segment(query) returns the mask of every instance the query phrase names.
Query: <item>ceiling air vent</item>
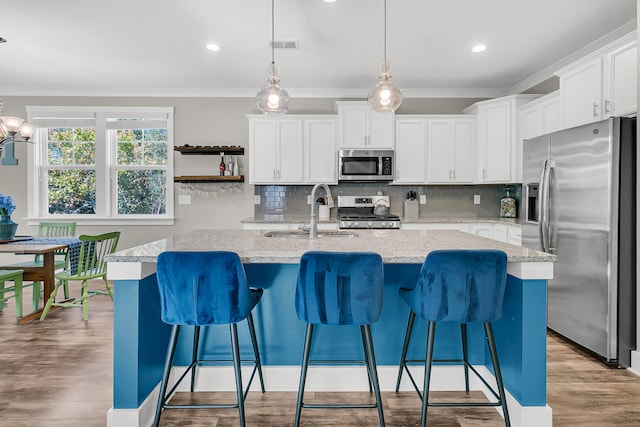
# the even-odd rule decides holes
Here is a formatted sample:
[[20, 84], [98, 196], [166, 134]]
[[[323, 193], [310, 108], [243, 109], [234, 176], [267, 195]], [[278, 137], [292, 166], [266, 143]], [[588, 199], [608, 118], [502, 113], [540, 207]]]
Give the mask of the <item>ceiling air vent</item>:
[[298, 44], [296, 40], [279, 40], [274, 41], [269, 43], [271, 44], [273, 48], [278, 49], [298, 49]]

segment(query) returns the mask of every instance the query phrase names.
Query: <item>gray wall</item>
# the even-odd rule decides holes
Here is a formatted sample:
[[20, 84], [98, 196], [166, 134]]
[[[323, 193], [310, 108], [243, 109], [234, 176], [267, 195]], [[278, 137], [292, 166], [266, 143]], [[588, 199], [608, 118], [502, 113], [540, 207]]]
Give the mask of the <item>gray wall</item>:
[[[26, 106], [159, 106], [175, 108], [174, 141], [176, 145], [239, 145], [248, 148], [248, 121], [244, 115], [258, 113], [253, 98], [108, 97], [10, 97], [3, 97], [5, 104], [1, 114], [26, 117]], [[201, 228], [240, 228], [242, 219], [252, 217], [254, 213], [253, 197], [255, 188], [246, 182], [242, 184], [176, 184], [175, 226], [123, 226], [120, 248], [130, 247], [178, 233]], [[36, 226], [27, 226], [27, 149], [25, 144], [15, 144], [15, 157], [20, 161], [18, 166], [0, 166], [0, 193], [13, 195], [17, 208], [12, 218], [19, 222], [18, 234], [28, 235], [37, 233]], [[436, 114], [459, 114], [464, 108], [481, 99], [406, 99], [397, 114], [423, 113]], [[218, 170], [219, 156], [184, 156], [175, 152], [175, 175], [213, 174]], [[290, 104], [289, 114], [334, 114], [334, 99], [293, 99]], [[79, 225], [79, 233], [96, 233], [113, 230], [114, 226]], [[239, 158], [241, 173], [246, 175], [250, 153], [245, 150], [245, 155]], [[191, 205], [176, 204], [179, 194], [192, 194]]]

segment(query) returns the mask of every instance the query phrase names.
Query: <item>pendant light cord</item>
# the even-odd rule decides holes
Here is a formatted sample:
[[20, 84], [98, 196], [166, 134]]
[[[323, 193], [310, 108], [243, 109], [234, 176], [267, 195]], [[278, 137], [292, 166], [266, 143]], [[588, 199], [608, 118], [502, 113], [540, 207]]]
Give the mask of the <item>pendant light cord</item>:
[[275, 29], [274, 20], [274, 15], [275, 17], [274, 8], [274, 1], [276, 0], [272, 0], [272, 39], [271, 43], [272, 51], [272, 64], [275, 64], [274, 53], [275, 49], [274, 45], [275, 35], [274, 37], [275, 32], [274, 27]]
[[384, 59], [386, 62], [387, 58], [387, 4], [386, 0], [384, 0]]

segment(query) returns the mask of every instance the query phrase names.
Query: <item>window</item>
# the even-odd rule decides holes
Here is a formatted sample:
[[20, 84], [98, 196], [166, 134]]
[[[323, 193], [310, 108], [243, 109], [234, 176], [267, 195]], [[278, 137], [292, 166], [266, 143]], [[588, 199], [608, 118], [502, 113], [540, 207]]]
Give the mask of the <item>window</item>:
[[29, 197], [29, 220], [38, 220], [64, 217], [78, 222], [132, 224], [147, 222], [173, 224], [173, 108], [49, 107], [28, 107], [29, 120], [37, 126], [35, 145], [31, 147], [29, 157], [29, 188], [36, 189]]

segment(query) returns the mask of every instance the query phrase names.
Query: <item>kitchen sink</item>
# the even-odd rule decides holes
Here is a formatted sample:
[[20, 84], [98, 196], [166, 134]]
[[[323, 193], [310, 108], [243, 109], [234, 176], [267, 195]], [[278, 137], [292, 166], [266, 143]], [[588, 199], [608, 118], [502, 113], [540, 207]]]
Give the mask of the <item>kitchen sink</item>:
[[[290, 238], [299, 238], [303, 239], [305, 238], [309, 238], [309, 231], [300, 231], [296, 230], [294, 231], [270, 231], [264, 234], [265, 237]], [[322, 239], [327, 238], [343, 237], [344, 238], [352, 238], [359, 237], [359, 235], [352, 232], [344, 231], [318, 231], [317, 237]]]

